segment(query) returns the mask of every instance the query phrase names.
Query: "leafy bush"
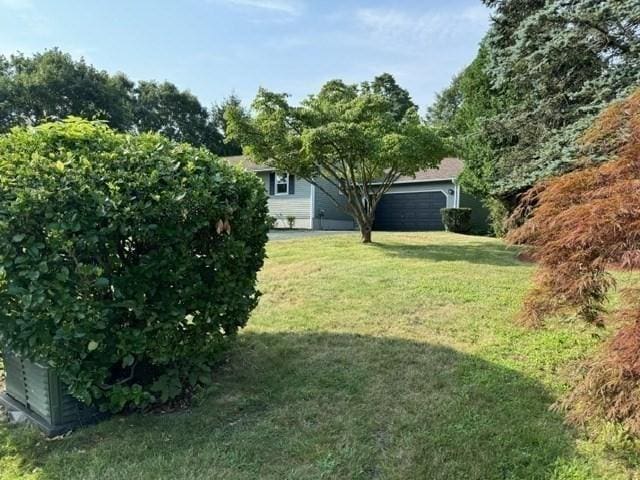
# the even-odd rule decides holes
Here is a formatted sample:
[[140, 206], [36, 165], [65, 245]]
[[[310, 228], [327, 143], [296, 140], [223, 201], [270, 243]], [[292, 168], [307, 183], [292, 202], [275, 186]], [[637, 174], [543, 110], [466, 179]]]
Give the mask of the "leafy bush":
[[443, 208], [441, 210], [442, 220], [446, 231], [457, 233], [468, 233], [471, 229], [471, 216], [472, 210], [469, 208]]
[[0, 343], [29, 358], [44, 361], [55, 367], [75, 398], [116, 412], [130, 406], [144, 406], [173, 399], [192, 386], [209, 381], [211, 364], [228, 341], [243, 326], [257, 302], [256, 274], [263, 264], [268, 229], [266, 195], [258, 178], [219, 161], [208, 151], [172, 142], [154, 133], [137, 136], [118, 134], [101, 124], [74, 118], [63, 122], [42, 125], [34, 129], [15, 129], [0, 138], [0, 252], [4, 277], [0, 290]]
[[287, 216], [286, 218], [288, 227], [289, 229], [293, 229], [295, 227], [296, 217], [294, 216]]
[[270, 215], [268, 215], [267, 219], [267, 223], [269, 227], [269, 229], [272, 229], [276, 227], [278, 219], [277, 217]]

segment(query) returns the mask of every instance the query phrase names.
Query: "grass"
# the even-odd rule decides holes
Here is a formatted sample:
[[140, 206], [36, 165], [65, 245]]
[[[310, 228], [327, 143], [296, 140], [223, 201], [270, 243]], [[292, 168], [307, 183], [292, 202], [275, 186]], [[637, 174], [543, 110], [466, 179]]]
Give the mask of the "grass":
[[250, 322], [216, 376], [214, 384], [188, 412], [120, 417], [79, 431], [64, 440], [47, 441], [28, 428], [0, 426], [0, 479], [380, 479], [640, 479], [638, 446], [614, 425], [604, 424], [578, 430], [566, 425], [562, 416], [548, 408], [570, 385], [571, 364], [593, 353], [609, 332], [559, 319], [537, 332], [521, 328], [512, 322], [534, 271], [498, 240], [445, 234], [377, 234], [373, 246], [360, 246], [355, 235], [317, 237], [270, 243], [268, 260], [259, 279], [264, 295]]

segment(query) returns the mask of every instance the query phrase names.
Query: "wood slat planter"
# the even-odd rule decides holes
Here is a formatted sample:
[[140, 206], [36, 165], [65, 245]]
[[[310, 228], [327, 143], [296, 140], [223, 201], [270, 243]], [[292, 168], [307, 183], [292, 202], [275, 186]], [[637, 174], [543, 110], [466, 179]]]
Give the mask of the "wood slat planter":
[[10, 410], [19, 410], [25, 413], [31, 422], [38, 426], [47, 436], [56, 436], [67, 432], [79, 426], [97, 422], [105, 416], [93, 408], [88, 407], [75, 399], [68, 394], [64, 385], [58, 377], [54, 369], [20, 357], [6, 350], [3, 355], [5, 374], [6, 391], [0, 394], [0, 403]]

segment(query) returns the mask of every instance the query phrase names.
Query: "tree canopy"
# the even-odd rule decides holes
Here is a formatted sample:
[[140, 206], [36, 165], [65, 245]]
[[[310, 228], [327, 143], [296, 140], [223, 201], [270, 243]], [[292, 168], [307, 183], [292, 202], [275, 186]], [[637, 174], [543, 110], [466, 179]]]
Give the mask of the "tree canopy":
[[599, 112], [609, 103], [628, 94], [640, 81], [640, 4], [635, 0], [597, 1], [593, 0], [565, 1], [484, 0], [487, 5], [494, 8], [492, 25], [481, 47], [477, 58], [439, 97], [430, 111], [430, 120], [450, 130], [466, 162], [461, 181], [465, 187], [486, 197], [499, 198], [511, 208], [517, 203], [517, 196], [540, 180], [575, 169], [577, 162], [576, 141]]
[[[223, 134], [227, 129], [227, 123], [224, 117], [224, 113], [226, 109], [231, 107], [236, 108], [242, 108], [241, 99], [233, 93], [220, 103], [217, 103], [212, 106], [212, 122], [219, 132]], [[242, 147], [237, 141], [226, 137], [222, 146], [222, 151], [218, 153], [223, 156], [240, 155], [242, 152]]]
[[485, 130], [485, 120], [499, 114], [506, 100], [495, 94], [486, 70], [489, 57], [488, 48], [483, 44], [473, 62], [460, 74], [454, 77], [451, 86], [437, 95], [435, 103], [428, 109], [427, 120], [441, 128], [445, 134], [453, 139], [459, 154], [465, 161], [465, 166], [460, 179], [468, 192], [485, 197], [491, 191], [495, 168], [494, 161], [494, 150], [496, 146], [490, 142], [490, 137]]
[[87, 64], [83, 59], [77, 60], [55, 48], [29, 56], [17, 54], [6, 57], [0, 55], [0, 132], [7, 132], [12, 126], [25, 125], [36, 125], [48, 120], [62, 119], [71, 116], [103, 120], [116, 130], [127, 132], [158, 132], [173, 140], [204, 147], [217, 154], [238, 154], [238, 146], [224, 144], [223, 133], [215, 109], [207, 110], [191, 92], [181, 90], [170, 82], [141, 81], [136, 84], [120, 72], [113, 75]]
[[413, 102], [408, 91], [397, 84], [395, 79], [390, 73], [384, 73], [374, 78], [373, 82], [364, 82], [362, 85], [364, 91], [376, 94], [382, 95], [391, 102], [392, 113], [395, 119], [399, 121], [403, 118], [407, 111], [413, 108], [418, 109], [417, 105]]
[[[370, 242], [376, 207], [381, 197], [401, 175], [414, 175], [418, 170], [437, 166], [447, 151], [437, 131], [422, 122], [406, 91], [397, 86], [393, 77], [385, 75], [371, 82], [353, 86], [336, 79], [326, 83], [317, 94], [311, 95], [296, 106], [290, 104], [286, 95], [261, 89], [253, 103], [251, 113], [232, 105], [225, 111], [228, 138], [237, 140], [254, 159], [273, 166], [281, 171], [292, 173], [305, 179], [327, 194], [340, 207], [353, 217], [360, 227], [363, 242]], [[335, 187], [345, 198], [338, 198], [327, 185]]]
[[121, 74], [112, 76], [89, 65], [84, 60], [74, 61], [71, 56], [58, 50], [51, 50], [28, 57], [22, 54], [13, 55], [8, 58], [0, 56], [0, 131], [5, 132], [15, 125], [34, 125], [48, 118], [59, 119], [72, 115], [87, 118], [99, 118], [107, 121], [113, 128], [124, 130], [130, 127], [133, 121], [131, 95], [133, 83]]
[[194, 95], [187, 91], [181, 91], [173, 84], [169, 82], [160, 83], [149, 81], [140, 81], [134, 90], [133, 104], [135, 121], [134, 126], [137, 131], [144, 132], [157, 132], [175, 141], [184, 142], [197, 146], [204, 146], [210, 150], [219, 153], [223, 150], [223, 136], [212, 121], [210, 112], [200, 104], [199, 100]]

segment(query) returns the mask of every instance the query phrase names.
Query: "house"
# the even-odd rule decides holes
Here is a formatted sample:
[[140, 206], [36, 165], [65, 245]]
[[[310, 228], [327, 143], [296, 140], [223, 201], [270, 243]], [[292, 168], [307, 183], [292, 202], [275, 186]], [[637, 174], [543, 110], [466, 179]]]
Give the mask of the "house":
[[[486, 227], [487, 212], [479, 200], [463, 191], [457, 183], [457, 178], [462, 170], [462, 160], [455, 158], [444, 158], [438, 168], [417, 172], [415, 176], [400, 177], [382, 198], [377, 206], [374, 230], [418, 231], [429, 230], [443, 230], [440, 209], [447, 207], [465, 207], [472, 208], [472, 220], [475, 228], [479, 230]], [[287, 228], [333, 230], [349, 230], [357, 228], [352, 217], [339, 208], [323, 190], [330, 192], [336, 198], [342, 197], [334, 186], [327, 182], [322, 184], [320, 189], [301, 178], [286, 173], [278, 172], [271, 167], [254, 163], [249, 157], [243, 156], [225, 158], [229, 163], [242, 166], [246, 169], [253, 172], [262, 179], [269, 197], [269, 212], [276, 220], [275, 228]]]

